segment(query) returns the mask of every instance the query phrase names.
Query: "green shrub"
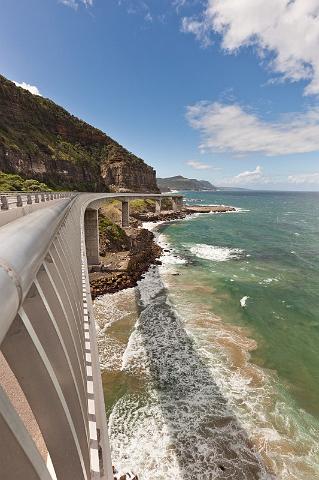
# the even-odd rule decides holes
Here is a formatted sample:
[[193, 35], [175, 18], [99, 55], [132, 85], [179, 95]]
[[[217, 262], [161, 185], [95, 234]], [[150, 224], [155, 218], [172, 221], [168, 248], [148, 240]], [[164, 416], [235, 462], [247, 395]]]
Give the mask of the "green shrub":
[[100, 234], [106, 234], [108, 238], [118, 241], [124, 241], [126, 238], [126, 234], [122, 228], [115, 224], [105, 217], [100, 217], [99, 220], [99, 230]]
[[19, 175], [15, 174], [11, 174], [0, 172], [0, 191], [23, 191], [27, 192], [36, 191], [52, 191], [46, 184], [34, 179], [24, 179]]

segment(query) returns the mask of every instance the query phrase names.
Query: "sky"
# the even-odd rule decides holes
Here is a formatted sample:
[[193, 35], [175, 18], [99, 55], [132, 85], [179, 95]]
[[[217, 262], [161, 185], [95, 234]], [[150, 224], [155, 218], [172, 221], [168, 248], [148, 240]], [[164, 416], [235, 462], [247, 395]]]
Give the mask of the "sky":
[[48, 97], [82, 119], [99, 128], [154, 167], [160, 177], [177, 175], [208, 180], [219, 186], [287, 190], [319, 190], [319, 0], [26, 0], [0, 0], [0, 73], [33, 93]]

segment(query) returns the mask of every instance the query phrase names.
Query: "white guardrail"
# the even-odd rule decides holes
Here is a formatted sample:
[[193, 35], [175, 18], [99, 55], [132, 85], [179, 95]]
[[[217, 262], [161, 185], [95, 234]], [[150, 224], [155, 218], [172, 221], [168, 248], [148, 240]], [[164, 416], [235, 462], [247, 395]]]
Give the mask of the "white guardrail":
[[73, 196], [76, 194], [73, 192], [54, 192], [50, 191], [46, 192], [16, 192], [0, 192], [0, 200], [1, 210], [8, 210], [12, 208], [19, 207], [26, 205], [30, 205], [34, 203], [39, 203], [62, 198], [68, 198]]
[[[106, 199], [117, 199], [126, 204], [133, 198], [152, 198], [160, 201], [162, 195], [67, 193], [37, 192], [33, 193], [1, 194], [0, 226], [2, 217], [8, 216], [11, 209], [24, 210], [18, 206], [26, 202], [38, 202], [47, 205], [38, 205], [30, 214], [27, 210], [23, 216], [8, 218], [0, 228], [0, 334], [1, 354], [12, 375], [13, 380], [8, 390], [0, 381], [0, 480], [70, 480], [113, 479], [110, 451], [108, 441], [104, 401], [96, 341], [87, 266], [85, 228], [85, 211], [95, 209]], [[37, 442], [20, 412], [26, 402], [31, 411], [44, 447], [40, 453]], [[15, 382], [18, 386], [17, 394], [12, 396], [9, 390]]]

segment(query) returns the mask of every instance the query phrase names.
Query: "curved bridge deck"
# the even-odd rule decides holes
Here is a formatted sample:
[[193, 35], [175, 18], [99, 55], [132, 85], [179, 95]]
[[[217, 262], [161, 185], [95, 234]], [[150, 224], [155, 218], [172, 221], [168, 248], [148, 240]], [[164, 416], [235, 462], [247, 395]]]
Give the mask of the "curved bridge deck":
[[[122, 224], [127, 227], [129, 220], [129, 202], [133, 199], [151, 198], [155, 200], [158, 209], [163, 195], [149, 194], [109, 194], [71, 193], [51, 194], [38, 192], [37, 196], [2, 195], [0, 218], [0, 303], [1, 307], [0, 336], [2, 358], [0, 364], [2, 368], [0, 386], [0, 478], [4, 480], [20, 480], [56, 479], [61, 480], [102, 479], [113, 480], [110, 451], [108, 442], [105, 412], [87, 268], [88, 263], [98, 262], [98, 225], [97, 208], [107, 199], [116, 199], [122, 201]], [[182, 196], [170, 196], [176, 209], [180, 207]]]

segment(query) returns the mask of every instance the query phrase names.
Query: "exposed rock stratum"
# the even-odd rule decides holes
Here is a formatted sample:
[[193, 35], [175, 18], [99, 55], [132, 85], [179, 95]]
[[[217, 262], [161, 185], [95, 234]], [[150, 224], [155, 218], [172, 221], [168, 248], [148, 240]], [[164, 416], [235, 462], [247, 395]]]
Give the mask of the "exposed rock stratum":
[[12, 82], [0, 75], [0, 171], [7, 173], [16, 173], [26, 178], [31, 178], [44, 182], [52, 188], [72, 189], [82, 191], [117, 191], [158, 192], [155, 170], [141, 159], [130, 152], [104, 133], [72, 115], [50, 100], [33, 94], [17, 86]]

